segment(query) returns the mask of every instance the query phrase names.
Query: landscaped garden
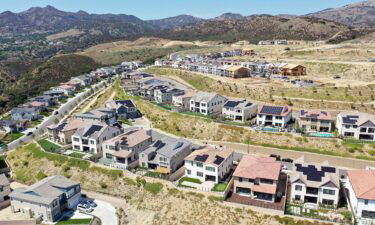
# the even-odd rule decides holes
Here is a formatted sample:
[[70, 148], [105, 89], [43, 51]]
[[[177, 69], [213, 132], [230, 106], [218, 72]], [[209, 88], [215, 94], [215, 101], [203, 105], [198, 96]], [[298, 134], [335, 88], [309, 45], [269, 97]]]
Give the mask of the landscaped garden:
[[226, 183], [222, 183], [216, 184], [215, 185], [212, 189], [212, 191], [217, 192], [224, 192], [226, 189], [228, 185], [228, 183], [224, 182]]
[[46, 139], [41, 139], [43, 140], [39, 140], [38, 143], [45, 151], [50, 152], [58, 152], [56, 151], [62, 147], [58, 145], [53, 143]]
[[58, 225], [68, 225], [66, 224], [75, 225], [88, 225], [90, 224], [92, 220], [91, 218], [81, 219], [75, 219], [63, 218], [62, 220], [55, 224]]
[[178, 182], [178, 186], [181, 187], [196, 188], [185, 184], [185, 182], [188, 182], [198, 184], [202, 184], [202, 182], [198, 179], [187, 177], [182, 177]]

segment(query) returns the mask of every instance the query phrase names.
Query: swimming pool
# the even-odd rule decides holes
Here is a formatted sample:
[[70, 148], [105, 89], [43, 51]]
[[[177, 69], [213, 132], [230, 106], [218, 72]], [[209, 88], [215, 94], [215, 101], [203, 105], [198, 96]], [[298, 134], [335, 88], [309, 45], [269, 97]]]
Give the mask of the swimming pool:
[[308, 136], [317, 137], [333, 138], [334, 136], [333, 134], [329, 133], [328, 133], [312, 132], [307, 134]]

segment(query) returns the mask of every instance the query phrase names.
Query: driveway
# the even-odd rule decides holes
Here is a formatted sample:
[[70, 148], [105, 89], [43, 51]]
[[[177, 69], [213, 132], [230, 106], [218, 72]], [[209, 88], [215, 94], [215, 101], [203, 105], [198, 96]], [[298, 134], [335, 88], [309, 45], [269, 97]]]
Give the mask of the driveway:
[[99, 200], [94, 200], [94, 202], [98, 205], [91, 214], [99, 218], [101, 221], [103, 225], [118, 225], [118, 221], [116, 213], [116, 210], [114, 206], [107, 202]]

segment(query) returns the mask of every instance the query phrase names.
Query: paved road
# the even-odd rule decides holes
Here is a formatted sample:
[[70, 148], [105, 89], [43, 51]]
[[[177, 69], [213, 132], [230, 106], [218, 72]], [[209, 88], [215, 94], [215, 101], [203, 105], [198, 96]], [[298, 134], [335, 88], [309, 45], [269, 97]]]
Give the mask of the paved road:
[[[64, 113], [72, 111], [72, 110], [75, 106], [76, 105], [82, 102], [80, 98], [90, 91], [90, 89], [87, 89], [83, 92], [79, 93], [74, 97], [68, 100], [65, 104], [61, 105], [59, 109], [55, 110], [52, 114], [52, 115], [44, 119], [37, 127], [37, 129], [34, 128], [26, 130], [25, 133], [33, 132], [34, 136], [32, 135], [28, 136], [26, 135], [8, 144], [8, 150], [12, 150], [16, 148], [22, 144], [20, 143], [26, 143], [30, 142], [35, 138], [41, 135], [36, 131], [44, 129], [47, 127], [53, 124], [57, 118], [58, 120], [62, 119]], [[92, 86], [92, 88], [99, 87], [97, 91], [94, 93], [97, 93], [103, 89], [105, 87], [104, 84], [107, 81], [103, 81], [99, 83]], [[55, 115], [55, 111], [59, 111], [57, 115]]]

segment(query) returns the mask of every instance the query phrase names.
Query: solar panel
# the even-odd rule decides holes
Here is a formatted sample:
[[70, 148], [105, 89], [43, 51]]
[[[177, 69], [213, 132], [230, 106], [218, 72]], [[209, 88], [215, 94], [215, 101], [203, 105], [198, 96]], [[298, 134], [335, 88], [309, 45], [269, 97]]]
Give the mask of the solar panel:
[[262, 113], [267, 114], [280, 115], [282, 113], [283, 109], [283, 107], [277, 106], [263, 106], [261, 112]]
[[303, 166], [300, 164], [295, 164], [296, 168], [296, 171], [303, 173], [306, 176], [307, 180], [312, 181], [321, 182], [323, 177], [325, 176], [325, 173], [334, 173], [336, 172], [336, 168], [330, 167], [322, 167], [322, 170], [320, 171], [313, 165]]
[[217, 165], [220, 165], [224, 160], [225, 159], [219, 156], [216, 156], [216, 158], [213, 163]]
[[103, 127], [103, 126], [96, 125], [92, 125], [87, 131], [84, 135], [84, 137], [90, 136], [96, 132], [101, 130]]
[[207, 160], [208, 156], [207, 154], [203, 155], [197, 155], [194, 160], [197, 161], [201, 162], [205, 162]]
[[155, 142], [153, 146], [158, 149], [163, 148], [161, 147], [165, 146], [165, 143], [164, 143], [160, 140], [159, 140]]
[[356, 116], [352, 115], [353, 116], [349, 116], [343, 117], [343, 122], [347, 124], [355, 124], [357, 121], [359, 117], [360, 116]]
[[227, 101], [224, 106], [224, 107], [228, 107], [232, 108], [237, 106], [239, 103], [238, 101]]
[[336, 173], [336, 168], [330, 167], [322, 167], [322, 171], [324, 172], [331, 173]]

